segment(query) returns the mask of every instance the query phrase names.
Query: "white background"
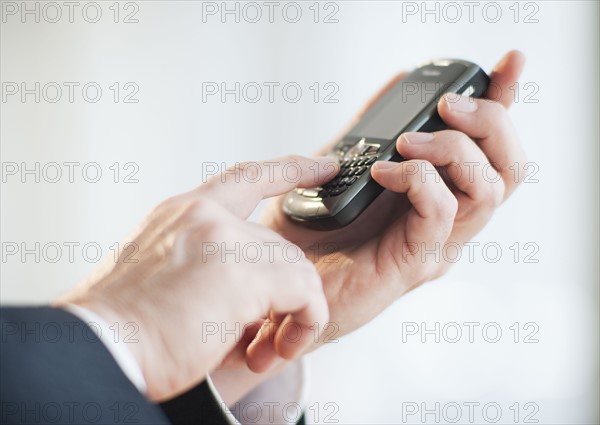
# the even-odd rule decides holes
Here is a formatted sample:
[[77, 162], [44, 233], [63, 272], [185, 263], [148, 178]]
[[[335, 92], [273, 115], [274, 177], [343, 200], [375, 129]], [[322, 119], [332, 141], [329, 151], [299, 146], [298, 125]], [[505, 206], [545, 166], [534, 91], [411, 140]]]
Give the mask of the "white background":
[[[59, 23], [35, 22], [35, 16], [4, 15], [1, 24], [1, 82], [81, 83], [71, 104], [65, 87], [58, 103], [13, 96], [1, 100], [1, 150], [3, 166], [55, 162], [99, 163], [104, 174], [97, 184], [85, 182], [78, 167], [72, 184], [65, 174], [58, 184], [3, 173], [1, 219], [3, 251], [0, 294], [3, 303], [44, 303], [73, 287], [96, 266], [84, 258], [80, 247], [89, 241], [101, 245], [104, 255], [113, 255], [109, 247], [126, 236], [153, 206], [164, 198], [198, 185], [203, 179], [202, 163], [271, 158], [291, 153], [310, 154], [337, 135], [370, 96], [394, 74], [435, 57], [459, 57], [477, 62], [488, 72], [505, 52], [517, 47], [528, 56], [518, 100], [510, 111], [530, 160], [538, 165], [537, 182], [525, 184], [503, 205], [476, 241], [499, 244], [503, 254], [496, 264], [486, 260], [478, 249], [472, 262], [465, 256], [447, 275], [412, 292], [360, 330], [311, 354], [309, 421], [324, 423], [326, 418], [344, 423], [403, 423], [444, 422], [456, 416], [455, 402], [462, 408], [460, 423], [469, 423], [468, 402], [476, 402], [474, 422], [483, 423], [496, 417], [494, 406], [502, 408], [499, 423], [523, 422], [528, 412], [541, 423], [593, 423], [598, 421], [598, 7], [597, 1], [502, 2], [477, 2], [471, 22], [465, 2], [448, 3], [339, 1], [332, 6], [319, 5], [319, 22], [315, 24], [312, 2], [301, 3], [302, 17], [296, 24], [287, 22], [278, 6], [271, 24], [266, 6], [260, 22], [235, 21], [235, 15], [203, 15], [203, 2], [138, 1], [137, 23], [122, 23], [127, 11], [121, 2], [119, 23], [113, 23], [112, 2], [101, 2], [102, 18], [95, 25], [82, 18], [83, 1], [70, 24], [66, 5]], [[265, 93], [258, 103], [213, 97], [202, 103], [202, 83], [295, 82], [304, 89], [298, 103], [287, 102], [277, 90], [272, 104]], [[432, 329], [436, 324], [479, 322], [472, 344], [465, 333], [457, 343], [402, 333], [412, 323]], [[53, 264], [45, 258], [6, 256], [5, 247], [14, 242], [32, 248], [36, 242], [64, 245], [61, 259]], [[113, 84], [136, 83], [138, 103], [113, 102]], [[337, 83], [336, 103], [315, 102], [309, 86]], [[97, 104], [84, 101], [80, 86], [96, 81], [104, 91]], [[486, 322], [500, 327], [503, 333], [498, 343], [486, 342], [481, 331]], [[124, 163], [136, 162], [138, 183], [123, 184]], [[528, 241], [540, 248], [532, 257], [537, 263], [523, 262]], [[70, 263], [64, 242], [80, 242]], [[110, 166], [117, 161], [122, 169], [117, 184]], [[521, 330], [516, 344], [511, 327], [516, 321]], [[324, 23], [325, 15], [333, 11], [338, 23]], [[440, 415], [421, 416], [421, 409], [437, 410]], [[416, 406], [420, 413], [405, 417], [402, 412]], [[515, 262], [513, 244], [520, 243], [520, 258]], [[536, 328], [535, 343], [522, 342]], [[238, 4], [251, 20], [255, 11]], [[402, 12], [413, 6], [420, 10], [413, 16]], [[440, 12], [421, 15], [423, 6]], [[56, 10], [46, 9], [51, 20]], [[459, 10], [463, 16], [451, 24]]]

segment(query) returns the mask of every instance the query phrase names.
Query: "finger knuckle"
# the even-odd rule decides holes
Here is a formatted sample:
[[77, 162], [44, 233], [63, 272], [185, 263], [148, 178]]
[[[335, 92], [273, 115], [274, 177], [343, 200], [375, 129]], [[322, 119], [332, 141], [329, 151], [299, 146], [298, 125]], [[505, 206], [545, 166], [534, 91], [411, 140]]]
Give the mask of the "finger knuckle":
[[405, 162], [405, 167], [412, 169], [416, 169], [418, 176], [425, 177], [434, 171], [435, 171], [435, 167], [430, 161], [423, 159], [413, 159]]
[[210, 219], [205, 221], [199, 226], [195, 227], [192, 231], [195, 235], [196, 238], [208, 241], [216, 242], [227, 238], [229, 231], [227, 227], [221, 221], [214, 219]]
[[503, 133], [507, 133], [513, 127], [512, 122], [508, 114], [508, 110], [501, 103], [493, 101], [486, 101], [484, 108], [481, 108], [481, 124], [489, 127], [489, 131], [492, 132], [502, 131]]
[[258, 181], [262, 176], [262, 170], [261, 166], [258, 162], [252, 161], [245, 161], [238, 164], [237, 167], [234, 166], [232, 173], [237, 174], [242, 178], [252, 182]]
[[504, 183], [499, 174], [497, 174], [493, 180], [479, 179], [472, 185], [470, 192], [470, 197], [475, 205], [484, 206], [495, 208], [501, 203], [504, 191]]
[[213, 236], [217, 231], [220, 233], [231, 230], [231, 223], [229, 219], [229, 213], [211, 200], [203, 199], [194, 201], [189, 204], [179, 220], [181, 228], [200, 229], [208, 235]]
[[499, 179], [498, 181], [489, 185], [489, 189], [487, 198], [488, 200], [487, 204], [492, 208], [496, 208], [503, 202], [505, 191], [505, 184], [503, 180]]
[[435, 209], [437, 216], [444, 221], [453, 221], [456, 216], [459, 207], [457, 198], [453, 195], [447, 187], [444, 187], [440, 192], [436, 198], [436, 202]]
[[441, 182], [441, 177], [438, 172], [436, 166], [432, 162], [422, 159], [418, 159], [420, 160], [415, 160], [417, 168], [419, 172], [420, 179], [418, 180], [423, 184], [435, 184]]
[[486, 113], [491, 116], [497, 119], [500, 118], [504, 119], [507, 115], [507, 109], [503, 104], [498, 101], [486, 101], [482, 104], [488, 107], [481, 109]]
[[463, 132], [455, 130], [452, 130], [453, 134], [453, 140], [454, 144], [460, 146], [460, 152], [464, 154], [467, 150], [467, 148], [472, 146], [473, 145], [473, 141], [470, 136]]
[[451, 129], [445, 129], [447, 130], [442, 130], [435, 133], [436, 134], [436, 138], [448, 141], [455, 143], [461, 139], [461, 138], [466, 135], [462, 132], [457, 130]]
[[184, 215], [184, 219], [192, 221], [201, 220], [205, 220], [210, 216], [210, 212], [212, 208], [211, 202], [206, 198], [201, 197], [197, 197], [192, 200], [187, 204]]
[[177, 245], [183, 249], [182, 255], [188, 258], [201, 258], [200, 254], [207, 252], [209, 255], [205, 258], [217, 259], [221, 258], [218, 254], [224, 242], [229, 240], [231, 231], [221, 220], [215, 219], [206, 219], [197, 225], [181, 230], [178, 236], [179, 242]]
[[161, 202], [155, 207], [155, 211], [160, 213], [165, 212], [166, 212], [179, 208], [183, 202], [182, 198], [178, 195], [179, 196], [173, 196], [166, 199]]

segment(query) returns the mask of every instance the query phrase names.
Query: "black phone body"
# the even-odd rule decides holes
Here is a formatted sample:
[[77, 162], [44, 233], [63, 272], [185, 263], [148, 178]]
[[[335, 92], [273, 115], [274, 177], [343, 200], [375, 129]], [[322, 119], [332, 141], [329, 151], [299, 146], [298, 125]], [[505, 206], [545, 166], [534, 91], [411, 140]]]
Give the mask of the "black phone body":
[[340, 171], [335, 178], [321, 187], [295, 190], [286, 195], [283, 205], [284, 212], [293, 220], [313, 229], [322, 230], [332, 230], [346, 226], [359, 216], [384, 189], [370, 177], [370, 166], [378, 160], [403, 161], [395, 147], [396, 140], [402, 133], [412, 131], [432, 132], [447, 128], [437, 112], [437, 104], [441, 96], [448, 92], [477, 97], [481, 97], [489, 85], [489, 77], [478, 65], [463, 60], [445, 59], [430, 62], [420, 66], [397, 83], [372, 105], [360, 120], [334, 147], [328, 154], [340, 162]]

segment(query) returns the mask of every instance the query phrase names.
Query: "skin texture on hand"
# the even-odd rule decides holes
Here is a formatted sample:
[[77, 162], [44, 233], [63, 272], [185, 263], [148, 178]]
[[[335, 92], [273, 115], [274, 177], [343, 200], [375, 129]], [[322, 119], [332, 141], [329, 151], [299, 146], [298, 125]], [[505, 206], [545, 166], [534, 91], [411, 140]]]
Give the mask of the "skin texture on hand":
[[[140, 323], [140, 343], [132, 347], [148, 383], [151, 399], [160, 400], [169, 398], [196, 384], [210, 371], [221, 365], [223, 380], [216, 370], [214, 384], [239, 381], [225, 399], [229, 404], [285, 366], [285, 360], [313, 347], [314, 323], [321, 329], [328, 317], [337, 327], [336, 338], [350, 332], [370, 321], [404, 293], [443, 274], [452, 264], [422, 260], [421, 250], [438, 249], [446, 244], [463, 244], [479, 232], [524, 177], [525, 157], [506, 112], [512, 101], [510, 86], [519, 78], [524, 62], [523, 55], [513, 50], [502, 59], [491, 74], [491, 86], [484, 100], [461, 99], [454, 94], [439, 101], [438, 111], [450, 129], [428, 136], [418, 133], [400, 135], [396, 148], [407, 160], [402, 163], [376, 163], [372, 168], [372, 177], [387, 190], [353, 223], [345, 228], [329, 232], [312, 231], [292, 223], [281, 211], [282, 196], [271, 203], [262, 220], [269, 229], [245, 221], [261, 199], [284, 194], [295, 187], [313, 187], [327, 182], [338, 170], [330, 159], [311, 160], [295, 157], [279, 161], [299, 163], [303, 177], [293, 184], [288, 181], [235, 180], [236, 173], [228, 173], [195, 190], [173, 198], [155, 208], [133, 238], [139, 249], [140, 262], [135, 265], [113, 263], [91, 278], [86, 287], [64, 299], [92, 309], [109, 321]], [[263, 242], [285, 244], [289, 239], [307, 254], [298, 264], [283, 261], [279, 251], [274, 262], [254, 264], [207, 261], [202, 242], [250, 243]], [[202, 342], [202, 324], [207, 321], [227, 323], [230, 330], [234, 323], [255, 323], [234, 342]], [[294, 344], [286, 343], [281, 331], [292, 322], [302, 331], [302, 338]], [[406, 74], [400, 74], [381, 90], [354, 122], [387, 90]], [[487, 166], [487, 178], [469, 172], [472, 162]], [[269, 167], [266, 162], [259, 165], [264, 172]], [[247, 163], [239, 169], [251, 170]], [[267, 369], [270, 373], [254, 375]], [[330, 145], [319, 153], [329, 152]]]
[[[309, 230], [290, 221], [282, 212], [283, 196], [273, 201], [263, 216], [263, 223], [298, 245], [315, 264], [322, 278], [336, 338], [348, 333], [365, 324], [406, 292], [443, 274], [452, 264], [423, 261], [415, 250], [438, 249], [446, 244], [462, 244], [477, 234], [490, 219], [494, 211], [514, 190], [524, 177], [525, 157], [506, 111], [512, 102], [510, 86], [516, 82], [524, 66], [524, 57], [520, 52], [512, 51], [505, 55], [492, 72], [490, 86], [484, 100], [462, 99], [454, 94], [440, 100], [437, 110], [450, 129], [429, 135], [419, 134], [406, 134], [399, 137], [396, 149], [408, 160], [403, 163], [382, 163], [372, 167], [372, 177], [387, 189], [355, 222], [343, 229], [327, 232]], [[234, 394], [227, 398], [227, 403], [234, 403], [260, 381], [244, 366], [234, 362], [212, 374], [217, 387], [226, 386], [237, 376]], [[268, 332], [260, 332], [261, 337], [253, 339], [252, 351], [260, 354], [253, 366], [254, 371], [274, 370], [283, 367], [267, 337], [281, 325], [280, 317], [270, 314]], [[398, 75], [382, 88], [341, 134], [346, 133], [379, 98], [407, 73]], [[479, 164], [479, 172], [486, 165], [487, 176], [468, 174], [474, 162]], [[317, 153], [324, 156], [338, 140], [337, 139]], [[331, 335], [325, 332], [321, 341]]]
[[[332, 160], [290, 157], [268, 162], [245, 163], [228, 170], [194, 190], [166, 200], [152, 211], [130, 239], [138, 249], [132, 262], [130, 252], [122, 251], [118, 262], [108, 262], [80, 288], [68, 294], [55, 304], [73, 303], [94, 311], [110, 324], [134, 323], [140, 329], [136, 336], [139, 342], [128, 345], [141, 368], [148, 387], [148, 397], [154, 400], [166, 400], [196, 385], [213, 369], [227, 359], [237, 358], [252, 367], [261, 361], [248, 345], [248, 335], [241, 335], [247, 324], [262, 323], [268, 314], [274, 314], [303, 331], [303, 337], [293, 340], [276, 331], [269, 340], [279, 359], [293, 359], [312, 344], [312, 335], [320, 332], [319, 325], [328, 321], [328, 310], [320, 278], [314, 266], [299, 249], [268, 228], [246, 220], [262, 199], [286, 193], [296, 187], [310, 187], [331, 176]], [[292, 180], [280, 171], [287, 167], [297, 171]], [[206, 324], [217, 327], [218, 333], [207, 334]], [[240, 329], [234, 337], [230, 331]]]
[[[322, 279], [330, 310], [330, 320], [339, 327], [338, 337], [354, 330], [368, 322], [406, 292], [442, 275], [452, 265], [442, 258], [440, 262], [426, 261], [420, 254], [425, 250], [439, 250], [448, 244], [462, 245], [479, 232], [491, 218], [495, 210], [514, 190], [524, 177], [525, 156], [506, 111], [512, 102], [510, 86], [516, 82], [524, 66], [524, 57], [519, 51], [511, 51], [504, 56], [490, 75], [491, 83], [484, 99], [462, 98], [458, 95], [446, 95], [439, 101], [438, 112], [450, 129], [433, 133], [406, 133], [397, 138], [397, 150], [407, 160], [401, 163], [377, 162], [372, 167], [372, 177], [387, 190], [354, 222], [342, 229], [325, 232], [310, 230], [295, 224], [281, 212], [282, 197], [272, 202], [262, 220], [265, 224], [302, 248], [316, 265]], [[371, 105], [405, 73], [394, 78], [368, 105]], [[254, 348], [266, 353], [271, 350], [266, 341]], [[470, 172], [474, 162], [479, 167]], [[331, 145], [320, 152], [327, 152]]]

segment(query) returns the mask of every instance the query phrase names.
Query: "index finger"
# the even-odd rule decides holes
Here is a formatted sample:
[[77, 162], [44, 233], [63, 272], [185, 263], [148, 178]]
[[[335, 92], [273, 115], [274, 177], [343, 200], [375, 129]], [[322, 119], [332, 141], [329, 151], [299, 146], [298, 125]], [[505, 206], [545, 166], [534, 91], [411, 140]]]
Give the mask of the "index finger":
[[512, 87], [517, 81], [523, 69], [525, 62], [525, 58], [524, 54], [517, 50], [507, 52], [494, 68], [490, 75], [490, 84], [484, 96], [487, 99], [498, 102], [507, 108], [514, 102], [514, 89]]
[[303, 187], [314, 187], [324, 183], [334, 177], [340, 169], [336, 160], [330, 157], [310, 158], [299, 156], [289, 156], [283, 158], [266, 161], [248, 162], [238, 163], [212, 178], [205, 184], [197, 189], [207, 195], [237, 216], [245, 219], [252, 213], [261, 200], [286, 193], [296, 188]]

